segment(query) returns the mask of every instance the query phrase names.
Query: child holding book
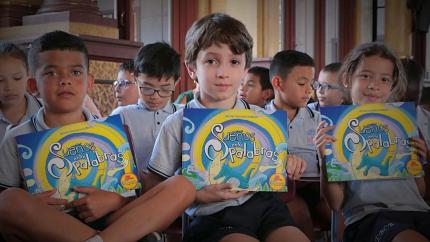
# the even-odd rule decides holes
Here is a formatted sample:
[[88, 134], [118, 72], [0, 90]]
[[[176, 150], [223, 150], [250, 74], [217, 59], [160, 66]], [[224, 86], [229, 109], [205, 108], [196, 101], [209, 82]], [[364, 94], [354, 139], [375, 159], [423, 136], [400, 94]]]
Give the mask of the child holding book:
[[[309, 108], [307, 104], [313, 92], [314, 72], [314, 62], [312, 58], [305, 53], [293, 50], [285, 50], [277, 53], [271, 61], [270, 70], [271, 81], [274, 88], [275, 98], [271, 102], [266, 105], [266, 110], [272, 111], [279, 110], [283, 110], [287, 111], [289, 120], [288, 139], [288, 152], [305, 160], [308, 165], [302, 177], [315, 181], [313, 182], [296, 181], [296, 197], [287, 203], [294, 220], [310, 239], [313, 240], [314, 236], [311, 216], [309, 210], [311, 208], [315, 215], [319, 207], [324, 212], [324, 203], [320, 198], [319, 185], [317, 181], [319, 180], [319, 171], [316, 147], [313, 141], [316, 132], [316, 128], [320, 120], [320, 113]], [[330, 214], [329, 208], [327, 213]]]
[[[424, 178], [415, 178], [380, 180], [360, 180], [345, 182], [327, 182], [325, 158], [322, 155], [321, 163], [322, 167], [321, 184], [323, 193], [330, 207], [335, 210], [342, 210], [346, 227], [344, 234], [344, 241], [430, 241], [429, 227], [430, 223], [430, 208], [424, 201], [422, 197], [425, 190]], [[343, 65], [339, 77], [350, 92], [353, 104], [380, 103], [400, 101], [406, 90], [406, 81], [401, 62], [383, 43], [371, 43], [361, 44], [350, 52]], [[321, 122], [318, 127], [317, 134], [315, 140], [320, 155], [324, 154], [325, 145], [329, 142], [342, 142], [327, 134], [327, 131], [334, 129], [334, 126], [327, 126], [325, 122]], [[412, 138], [411, 142], [423, 160], [427, 160], [427, 149], [423, 140], [419, 138]]]
[[170, 102], [176, 84], [179, 79], [180, 61], [179, 54], [171, 47], [166, 43], [159, 42], [146, 45], [140, 49], [135, 59], [135, 64], [134, 75], [139, 91], [139, 99], [137, 104], [120, 107], [113, 111], [112, 115], [117, 114], [121, 114], [124, 123], [128, 125], [131, 134], [136, 161], [139, 171], [147, 174], [147, 167], [153, 148], [156, 138], [165, 119], [174, 112], [182, 107], [182, 105], [174, 104]]
[[[36, 78], [38, 88], [45, 105], [32, 119], [8, 131], [0, 149], [0, 186], [2, 191], [0, 195], [0, 233], [8, 238], [29, 241], [135, 241], [154, 231], [161, 230], [168, 226], [194, 199], [195, 191], [191, 183], [181, 176], [173, 177], [140, 197], [135, 199], [125, 198], [116, 193], [104, 191], [95, 188], [83, 187], [76, 187], [75, 191], [84, 194], [84, 197], [69, 203], [64, 200], [51, 197], [55, 192], [54, 190], [31, 195], [19, 187], [23, 187], [16, 144], [14, 137], [19, 135], [75, 123], [92, 120], [93, 116], [82, 106], [88, 87], [89, 80], [88, 67], [88, 53], [83, 41], [79, 37], [60, 31], [56, 31], [45, 34], [32, 43], [28, 56], [31, 74]], [[64, 207], [73, 208], [76, 213], [75, 217], [63, 212]], [[175, 202], [167, 202], [173, 195]]]
[[[251, 109], [259, 110], [257, 106], [251, 106], [237, 97], [237, 91], [241, 81], [251, 63], [253, 41], [243, 23], [225, 14], [216, 13], [207, 16], [195, 22], [187, 32], [185, 61], [188, 72], [191, 78], [199, 82], [199, 90], [192, 101], [188, 103], [186, 108]], [[221, 184], [209, 185], [197, 191], [195, 203], [188, 213], [195, 217], [185, 235], [184, 241], [264, 241], [268, 242], [279, 241], [308, 241], [305, 236], [293, 223], [286, 206], [275, 193], [260, 192], [252, 193], [231, 191], [233, 185], [226, 183]], [[167, 118], [161, 129], [154, 148], [148, 168], [149, 172], [148, 178], [155, 184], [174, 175], [176, 170], [181, 167], [182, 137], [183, 109]], [[288, 156], [287, 171], [291, 179], [298, 179], [306, 168], [306, 162], [294, 156]]]
[[28, 76], [28, 67], [25, 53], [14, 44], [6, 42], [0, 42], [0, 141], [2, 140], [8, 127], [15, 126], [29, 119], [31, 115], [37, 112], [42, 105], [41, 101], [26, 92]]

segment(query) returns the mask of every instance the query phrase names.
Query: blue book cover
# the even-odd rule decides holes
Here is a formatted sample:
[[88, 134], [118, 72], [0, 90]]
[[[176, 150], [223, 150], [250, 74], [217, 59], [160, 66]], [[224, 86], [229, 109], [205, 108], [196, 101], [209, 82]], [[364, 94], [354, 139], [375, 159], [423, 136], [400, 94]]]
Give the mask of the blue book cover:
[[328, 181], [346, 181], [355, 180], [388, 179], [409, 177], [413, 176], [418, 177], [424, 174], [421, 162], [414, 148], [410, 146], [409, 138], [419, 136], [416, 124], [416, 111], [414, 103], [409, 102], [405, 103], [385, 103], [344, 106], [321, 107], [322, 120], [326, 122], [330, 125], [335, 125], [335, 129], [328, 133], [336, 138], [336, 142], [327, 144], [325, 151], [325, 156], [327, 171]]
[[231, 183], [235, 190], [264, 191], [275, 191], [284, 192], [288, 191], [286, 167], [287, 155], [287, 126], [288, 119], [285, 111], [277, 111], [271, 114], [242, 109], [223, 110], [219, 109], [184, 109], [183, 125], [182, 164], [182, 175], [191, 180], [198, 190], [210, 184]]
[[16, 137], [17, 146], [23, 175], [27, 189], [31, 193], [37, 193], [53, 189], [57, 190], [55, 197], [71, 201], [78, 198], [79, 194], [73, 191], [73, 187], [94, 187], [107, 191], [116, 192], [124, 196], [132, 196], [136, 194], [135, 190], [141, 186], [129, 143], [119, 115], [115, 115], [102, 120], [97, 120], [72, 124], [39, 132], [30, 133]]

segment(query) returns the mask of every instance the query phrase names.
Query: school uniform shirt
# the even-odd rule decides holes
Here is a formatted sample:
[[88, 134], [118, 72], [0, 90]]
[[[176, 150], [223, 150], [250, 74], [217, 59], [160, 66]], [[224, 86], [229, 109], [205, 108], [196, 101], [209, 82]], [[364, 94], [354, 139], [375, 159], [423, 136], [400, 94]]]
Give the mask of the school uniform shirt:
[[[148, 170], [166, 178], [173, 176], [177, 170], [181, 168], [182, 138], [183, 108], [167, 118], [162, 127], [155, 143], [154, 149], [148, 166]], [[218, 202], [207, 204], [193, 204], [187, 211], [188, 214], [192, 216], [200, 216], [212, 214], [222, 210], [227, 207], [240, 205], [247, 201], [255, 193], [250, 193], [237, 199], [233, 199], [226, 201]], [[233, 109], [244, 109], [249, 108], [253, 110], [263, 110], [255, 105], [250, 105], [239, 99], [237, 99]], [[199, 98], [200, 94], [197, 92], [194, 99], [187, 104], [186, 108], [206, 108], [200, 103]]]
[[424, 138], [425, 141], [428, 149], [430, 149], [430, 126], [429, 121], [430, 123], [430, 112], [426, 110], [422, 107], [421, 106], [417, 106], [417, 121], [419, 129]]
[[133, 148], [137, 166], [139, 170], [147, 173], [147, 166], [153, 150], [154, 144], [163, 123], [167, 117], [183, 107], [183, 105], [168, 103], [161, 109], [156, 111], [147, 110], [142, 100], [139, 99], [138, 103], [126, 106], [122, 106], [113, 111], [111, 115], [120, 114], [124, 124], [126, 124], [129, 128], [132, 140]]
[[[20, 162], [17, 151], [17, 147], [15, 137], [21, 135], [38, 131], [42, 131], [51, 128], [46, 125], [44, 118], [44, 108], [42, 107], [32, 118], [21, 124], [7, 131], [3, 140], [0, 145], [0, 186], [5, 188], [10, 187], [23, 187], [23, 181], [19, 163]], [[83, 109], [83, 113], [87, 121], [89, 121], [94, 119], [91, 113], [87, 109]]]
[[[302, 176], [304, 180], [307, 177], [319, 177], [319, 165], [317, 155], [317, 148], [313, 140], [313, 139], [316, 134], [316, 129], [321, 119], [319, 111], [312, 110], [308, 107], [304, 107], [299, 109], [296, 115], [293, 120], [289, 122], [288, 133], [288, 150], [289, 154], [296, 155], [301, 158], [307, 162], [307, 168]], [[266, 104], [266, 109], [269, 113], [277, 110], [274, 103], [273, 99], [267, 106]]]
[[28, 93], [25, 93], [24, 95], [26, 99], [27, 103], [27, 107], [25, 115], [24, 115], [18, 123], [19, 124], [12, 124], [4, 115], [0, 109], [0, 141], [2, 140], [5, 135], [6, 131], [9, 126], [16, 126], [26, 121], [42, 107], [42, 102], [35, 97]]

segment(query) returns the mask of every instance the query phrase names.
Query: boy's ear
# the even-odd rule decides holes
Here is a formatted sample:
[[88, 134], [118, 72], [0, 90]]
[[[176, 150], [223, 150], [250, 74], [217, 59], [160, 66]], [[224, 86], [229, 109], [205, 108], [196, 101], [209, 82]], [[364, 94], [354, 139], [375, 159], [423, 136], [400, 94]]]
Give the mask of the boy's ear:
[[197, 80], [196, 69], [195, 64], [188, 64], [186, 63], [185, 65], [188, 73], [191, 79], [195, 81]]
[[87, 79], [88, 91], [92, 90], [92, 89], [94, 85], [95, 78], [94, 75], [90, 74], [89, 73]]
[[271, 80], [273, 88], [275, 89], [273, 90], [280, 90], [282, 89], [281, 84], [282, 84], [282, 80], [278, 75], [274, 75], [276, 76], [273, 76], [272, 80]]
[[35, 94], [38, 92], [37, 83], [35, 79], [35, 78], [30, 77], [29, 79], [28, 77], [27, 84], [27, 91], [32, 94], [34, 95]]

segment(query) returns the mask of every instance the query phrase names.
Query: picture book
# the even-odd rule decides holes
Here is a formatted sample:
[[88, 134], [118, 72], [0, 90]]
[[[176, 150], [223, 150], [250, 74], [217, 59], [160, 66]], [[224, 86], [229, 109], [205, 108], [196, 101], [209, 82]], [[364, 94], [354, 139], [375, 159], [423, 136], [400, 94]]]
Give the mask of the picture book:
[[190, 179], [197, 189], [204, 187], [211, 184], [228, 183], [232, 184], [235, 190], [266, 191], [275, 191], [284, 192], [288, 191], [286, 167], [287, 155], [287, 126], [288, 119], [285, 111], [277, 111], [272, 114], [268, 114], [251, 110], [242, 110], [234, 109], [230, 110], [212, 109], [184, 109], [182, 155], [182, 175]]
[[335, 142], [326, 144], [325, 152], [328, 181], [341, 181], [360, 180], [401, 178], [414, 176], [418, 177], [423, 175], [423, 168], [419, 157], [414, 148], [410, 146], [410, 137], [418, 137], [418, 132], [416, 124], [416, 114], [414, 102], [406, 102], [404, 103], [387, 103], [344, 106], [322, 107], [320, 108], [322, 119], [329, 125], [335, 125], [335, 129], [328, 133], [336, 138]]
[[71, 201], [79, 198], [79, 194], [73, 191], [73, 187], [93, 187], [107, 191], [116, 192], [124, 196], [132, 196], [136, 194], [135, 190], [141, 187], [137, 170], [126, 134], [123, 128], [120, 116], [116, 115], [102, 120], [96, 120], [68, 125], [43, 131], [17, 136], [16, 139], [24, 180], [29, 193], [36, 193], [56, 189], [55, 197]]

